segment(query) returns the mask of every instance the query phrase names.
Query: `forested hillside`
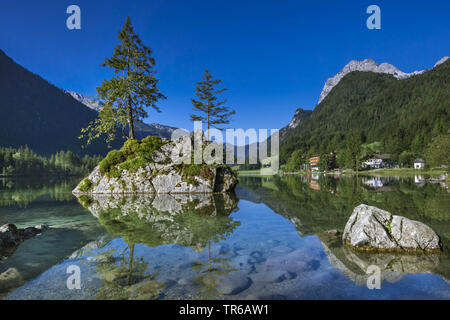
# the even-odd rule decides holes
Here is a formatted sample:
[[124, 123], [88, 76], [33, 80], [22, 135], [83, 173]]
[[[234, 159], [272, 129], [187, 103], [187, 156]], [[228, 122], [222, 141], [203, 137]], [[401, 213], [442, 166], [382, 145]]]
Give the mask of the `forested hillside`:
[[398, 160], [401, 153], [408, 152], [414, 155], [421, 156], [434, 137], [446, 134], [450, 127], [450, 59], [448, 61], [425, 73], [407, 79], [399, 80], [390, 75], [370, 72], [353, 72], [345, 76], [320, 104], [314, 110], [310, 117], [288, 134], [281, 143], [280, 149], [281, 161], [285, 163], [294, 150], [300, 150], [305, 154], [319, 153], [344, 149], [347, 136], [352, 131], [360, 135], [362, 143], [381, 142], [383, 152], [392, 154], [394, 160]]

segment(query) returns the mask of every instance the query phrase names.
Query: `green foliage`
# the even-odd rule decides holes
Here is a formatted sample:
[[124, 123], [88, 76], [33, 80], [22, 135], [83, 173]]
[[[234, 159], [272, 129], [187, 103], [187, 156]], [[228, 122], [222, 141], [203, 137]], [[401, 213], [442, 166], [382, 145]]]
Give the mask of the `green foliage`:
[[[323, 144], [327, 151], [336, 150], [342, 151], [346, 149], [348, 132], [352, 129], [360, 134], [362, 143], [391, 154], [393, 160], [397, 162], [399, 156], [403, 151], [408, 150], [418, 155], [425, 155], [424, 151], [433, 138], [448, 131], [450, 124], [450, 60], [427, 72], [407, 79], [399, 80], [390, 75], [368, 72], [352, 72], [344, 77], [339, 83], [315, 109], [312, 114], [282, 140], [280, 146], [280, 163], [287, 163], [292, 153], [298, 149], [306, 154], [312, 150], [318, 151]], [[344, 162], [341, 158], [339, 153], [338, 162]]]
[[386, 224], [385, 228], [389, 236], [392, 237], [392, 231], [391, 222], [389, 221], [387, 225]]
[[127, 17], [125, 24], [118, 36], [120, 43], [115, 47], [113, 55], [109, 58], [105, 58], [103, 66], [112, 68], [114, 72], [115, 76], [109, 80], [103, 80], [101, 86], [97, 87], [98, 99], [105, 104], [99, 112], [98, 118], [91, 122], [88, 127], [83, 129], [80, 138], [87, 138], [87, 144], [89, 144], [95, 139], [105, 135], [108, 143], [115, 139], [118, 128], [129, 127], [129, 132], [128, 139], [135, 139], [134, 127], [134, 123], [149, 116], [145, 108], [150, 107], [159, 112], [156, 102], [160, 99], [165, 99], [165, 96], [160, 93], [157, 86], [158, 80], [155, 76], [156, 72], [154, 69], [155, 61], [152, 57], [152, 50], [148, 47], [143, 45], [139, 37], [135, 34], [129, 17]]
[[415, 159], [416, 158], [414, 153], [410, 151], [406, 150], [399, 155], [398, 160], [400, 166], [405, 167], [412, 167]]
[[383, 153], [383, 146], [381, 142], [379, 141], [375, 141], [375, 142], [363, 144], [361, 146], [361, 156], [371, 155], [372, 154]]
[[345, 158], [346, 156], [346, 167], [357, 171], [358, 170], [360, 166], [361, 148], [361, 139], [360, 134], [353, 130], [351, 130], [347, 136], [346, 143]]
[[112, 174], [111, 169], [112, 171], [115, 167], [115, 166], [125, 161], [125, 157], [124, 153], [120, 150], [113, 150], [108, 153], [108, 155], [99, 163], [100, 171], [105, 174]]
[[197, 164], [181, 164], [177, 170], [182, 174], [183, 180], [190, 184], [197, 185], [199, 184], [195, 178], [195, 177], [199, 177], [205, 180], [209, 180], [212, 184], [215, 176], [211, 168], [214, 167], [220, 167], [220, 165]]
[[86, 192], [92, 190], [93, 185], [91, 180], [87, 178], [84, 178], [81, 182], [79, 186], [79, 190], [83, 192]]
[[82, 196], [77, 197], [78, 202], [85, 208], [89, 208], [90, 206], [93, 202], [93, 200], [89, 197], [85, 195], [80, 195]]
[[427, 163], [431, 166], [439, 166], [444, 165], [450, 168], [450, 131], [446, 132], [448, 133], [441, 134], [434, 138], [428, 146], [425, 152], [424, 152]]
[[208, 131], [212, 127], [222, 124], [228, 124], [232, 115], [236, 112], [225, 106], [226, 99], [217, 102], [217, 96], [228, 89], [224, 88], [220, 89], [215, 89], [216, 85], [220, 84], [221, 80], [212, 80], [212, 76], [206, 69], [202, 81], [197, 83], [197, 85], [195, 93], [199, 100], [191, 99], [194, 111], [199, 111], [202, 115], [193, 114], [190, 119], [193, 121], [201, 121], [207, 124]]
[[29, 148], [26, 146], [17, 149], [11, 148], [0, 148], [0, 176], [76, 176], [85, 175], [91, 171], [101, 159], [100, 155], [92, 157], [87, 155], [80, 157], [70, 151], [60, 151], [48, 158], [37, 155]]
[[289, 172], [300, 171], [301, 167], [301, 165], [306, 163], [307, 162], [307, 158], [302, 152], [302, 150], [295, 150], [292, 154], [288, 161], [286, 165], [286, 170]]
[[149, 136], [141, 140], [132, 139], [125, 142], [123, 146], [120, 150], [111, 150], [106, 157], [99, 163], [100, 173], [105, 174], [109, 177], [120, 177], [122, 171], [127, 170], [135, 173], [139, 168], [143, 167], [146, 163], [152, 163], [154, 162], [151, 156], [154, 151], [158, 151], [166, 143], [160, 137], [154, 136]]
[[320, 155], [320, 162], [319, 164], [320, 170], [325, 171], [327, 171], [335, 169], [337, 167], [336, 156], [334, 153], [330, 152], [325, 152]]

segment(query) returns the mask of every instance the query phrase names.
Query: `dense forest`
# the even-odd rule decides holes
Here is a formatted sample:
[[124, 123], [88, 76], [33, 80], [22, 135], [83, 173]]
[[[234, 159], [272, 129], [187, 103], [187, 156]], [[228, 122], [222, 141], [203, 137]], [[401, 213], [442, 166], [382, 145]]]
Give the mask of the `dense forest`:
[[[450, 60], [431, 70], [404, 80], [397, 80], [391, 75], [369, 72], [353, 72], [345, 76], [304, 122], [289, 133], [282, 141], [280, 147], [281, 162], [286, 164], [295, 150], [297, 157], [302, 157], [297, 162], [305, 161], [310, 154], [326, 154], [337, 149], [339, 164], [344, 164], [345, 152], [356, 140], [362, 145], [377, 145], [377, 151], [391, 154], [393, 159], [397, 164], [401, 161], [409, 162], [416, 157], [428, 158], [428, 150], [435, 150], [440, 148], [437, 144], [448, 141], [450, 122]], [[448, 152], [440, 164], [448, 164]], [[441, 150], [449, 149], [442, 145]]]
[[54, 154], [47, 158], [36, 154], [29, 147], [21, 147], [17, 149], [13, 148], [0, 148], [0, 176], [78, 176], [88, 174], [98, 164], [102, 157], [98, 156], [92, 156], [86, 155], [81, 157], [70, 151], [61, 151]]

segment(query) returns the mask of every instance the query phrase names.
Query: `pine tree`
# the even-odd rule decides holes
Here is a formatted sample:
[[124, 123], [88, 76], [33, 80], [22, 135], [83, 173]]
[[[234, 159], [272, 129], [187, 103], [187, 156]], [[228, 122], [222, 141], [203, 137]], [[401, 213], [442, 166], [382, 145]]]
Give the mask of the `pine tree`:
[[346, 144], [347, 167], [348, 167], [356, 171], [358, 171], [360, 165], [361, 147], [361, 135], [355, 131], [351, 130], [348, 134]]
[[160, 93], [157, 84], [159, 80], [155, 77], [156, 72], [154, 69], [155, 61], [152, 57], [152, 50], [141, 42], [141, 40], [135, 33], [131, 24], [131, 19], [127, 17], [124, 27], [119, 33], [118, 37], [121, 42], [115, 47], [113, 55], [109, 58], [106, 58], [102, 66], [112, 68], [114, 72], [115, 76], [109, 80], [104, 80], [101, 85], [97, 88], [98, 100], [102, 101], [104, 105], [100, 111], [98, 118], [91, 122], [87, 128], [83, 128], [81, 138], [87, 137], [87, 144], [104, 134], [108, 143], [114, 140], [116, 136], [117, 129], [128, 126], [129, 130], [128, 139], [135, 139], [134, 122], [149, 116], [145, 108], [151, 107], [160, 113], [160, 111], [156, 104], [159, 99], [164, 99], [167, 97]]
[[446, 134], [442, 134], [438, 136], [433, 138], [431, 142], [425, 151], [425, 158], [430, 166], [439, 166], [444, 165], [450, 168], [450, 147], [449, 149], [450, 141], [450, 129]]
[[224, 88], [220, 89], [215, 89], [215, 86], [221, 83], [221, 80], [214, 80], [211, 74], [206, 69], [202, 81], [197, 83], [195, 93], [199, 100], [191, 99], [194, 111], [198, 111], [204, 115], [199, 115], [195, 114], [191, 115], [191, 121], [201, 121], [207, 124], [208, 136], [209, 141], [209, 131], [210, 127], [215, 127], [221, 124], [228, 124], [232, 115], [236, 112], [225, 106], [226, 99], [220, 101], [219, 102], [217, 96], [228, 89]]

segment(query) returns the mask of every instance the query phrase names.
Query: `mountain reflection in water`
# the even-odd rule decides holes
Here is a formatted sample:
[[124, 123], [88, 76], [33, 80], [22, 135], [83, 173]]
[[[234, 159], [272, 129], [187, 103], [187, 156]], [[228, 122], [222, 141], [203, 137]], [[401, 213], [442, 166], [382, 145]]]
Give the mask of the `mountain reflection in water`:
[[[109, 195], [78, 198], [79, 208], [104, 228], [95, 241], [89, 243], [9, 295], [9, 299], [39, 298], [78, 299], [368, 299], [428, 298], [450, 299], [450, 287], [448, 283], [450, 267], [449, 255], [450, 199], [447, 188], [412, 178], [371, 178], [314, 175], [264, 178], [258, 177], [241, 177], [235, 194], [203, 195], [199, 194], [161, 195]], [[445, 249], [440, 255], [421, 255], [357, 252], [342, 245], [341, 236], [327, 230], [343, 230], [353, 208], [362, 203], [373, 205], [396, 214], [426, 223], [440, 235]], [[67, 290], [65, 285], [67, 277], [66, 268], [74, 264], [82, 268], [82, 290]], [[378, 266], [381, 272], [382, 290], [369, 290], [366, 285], [368, 277], [367, 270], [370, 265]]]

